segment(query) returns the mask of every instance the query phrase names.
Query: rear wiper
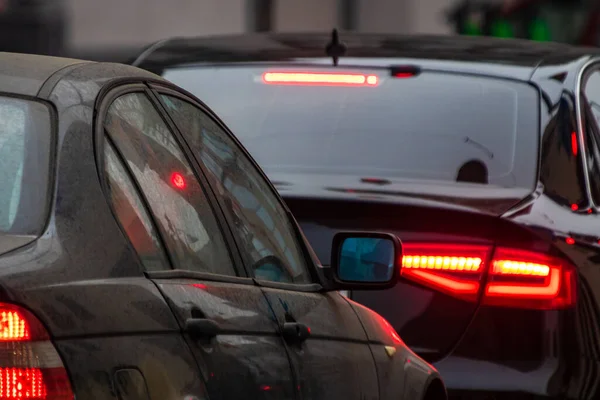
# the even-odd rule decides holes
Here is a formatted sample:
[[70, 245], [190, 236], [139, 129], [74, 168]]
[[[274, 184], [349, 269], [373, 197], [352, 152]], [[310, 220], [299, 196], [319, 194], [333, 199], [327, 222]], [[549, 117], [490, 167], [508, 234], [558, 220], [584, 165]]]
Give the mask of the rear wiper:
[[467, 143], [471, 144], [483, 151], [488, 155], [490, 159], [494, 159], [494, 153], [489, 149], [480, 143], [474, 140], [467, 136], [464, 137], [464, 142]]

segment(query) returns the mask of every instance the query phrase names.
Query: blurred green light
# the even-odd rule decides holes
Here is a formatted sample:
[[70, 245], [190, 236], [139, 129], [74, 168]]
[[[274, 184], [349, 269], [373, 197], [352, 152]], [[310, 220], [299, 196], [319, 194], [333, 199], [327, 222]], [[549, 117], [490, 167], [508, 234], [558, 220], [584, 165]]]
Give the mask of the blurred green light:
[[467, 21], [465, 25], [463, 27], [463, 34], [468, 35], [475, 36], [479, 36], [482, 34], [480, 26], [475, 22], [473, 21]]
[[514, 38], [513, 30], [511, 24], [506, 21], [502, 20], [497, 20], [492, 23], [491, 28], [491, 35], [495, 37], [506, 38]]
[[536, 41], [551, 41], [551, 37], [550, 30], [548, 26], [545, 21], [537, 19], [537, 20], [532, 21], [529, 27], [529, 31], [530, 39]]

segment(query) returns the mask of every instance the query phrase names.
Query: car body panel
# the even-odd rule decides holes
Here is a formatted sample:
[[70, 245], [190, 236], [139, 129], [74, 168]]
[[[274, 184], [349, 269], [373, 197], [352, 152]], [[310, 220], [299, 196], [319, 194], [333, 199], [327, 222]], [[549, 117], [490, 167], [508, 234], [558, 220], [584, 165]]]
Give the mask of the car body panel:
[[[197, 366], [192, 354], [180, 351], [188, 346], [180, 335], [164, 334], [148, 334], [148, 335], [81, 338], [58, 340], [55, 343], [65, 362], [69, 367], [75, 393], [79, 398], [102, 399], [114, 399], [117, 395], [117, 388], [127, 383], [117, 379], [116, 373], [118, 368], [139, 371], [145, 385], [145, 389], [152, 399], [156, 397], [167, 400], [188, 399], [208, 399], [208, 395], [201, 376], [197, 371]], [[131, 400], [147, 400], [139, 396], [134, 396], [135, 392], [131, 394]]]
[[[174, 90], [178, 89], [151, 73], [124, 65], [5, 55], [5, 80], [0, 75], [0, 90], [47, 101], [53, 107], [53, 161], [47, 220], [41, 237], [12, 238], [4, 243], [9, 251], [0, 255], [0, 301], [17, 304], [31, 311], [47, 329], [68, 371], [76, 396], [84, 398], [113, 399], [117, 396], [138, 400], [148, 398], [197, 400], [206, 398], [219, 399], [219, 391], [239, 397], [274, 398], [323, 398], [389, 399], [421, 397], [433, 379], [440, 379], [436, 371], [415, 356], [416, 368], [395, 367], [388, 371], [386, 381], [379, 380], [372, 351], [381, 352], [382, 343], [369, 340], [363, 325], [376, 315], [358, 317], [354, 308], [336, 292], [324, 293], [318, 284], [310, 285], [312, 292], [296, 287], [283, 289], [240, 276], [241, 282], [193, 277], [182, 278], [169, 271], [161, 276], [145, 273], [140, 259], [117, 220], [103, 190], [99, 141], [102, 100], [112, 89], [131, 84], [159, 83]], [[294, 348], [283, 340], [280, 323], [289, 315], [313, 328], [314, 336], [302, 347]], [[191, 337], [186, 325], [188, 319], [208, 316], [218, 321], [225, 331], [209, 344]], [[393, 387], [380, 389], [381, 382], [391, 382], [391, 377], [405, 373], [407, 385], [394, 381]], [[408, 351], [404, 345], [396, 344], [396, 350]], [[286, 304], [288, 313], [282, 312], [281, 304]]]
[[[143, 277], [136, 255], [130, 250], [113, 218], [100, 187], [94, 159], [88, 156], [94, 152], [93, 138], [90, 134], [95, 99], [102, 83], [91, 84], [92, 80], [86, 82], [86, 93], [76, 90], [77, 82], [66, 78], [55, 87], [49, 100], [57, 107], [60, 118], [55, 142], [56, 167], [53, 185], [54, 194], [51, 198], [50, 217], [44, 233], [37, 241], [18, 252], [11, 253], [0, 258], [0, 285], [5, 287], [6, 299], [38, 309], [39, 316], [55, 336], [76, 336], [112, 332], [143, 332], [178, 331], [178, 326], [161, 294], [153, 284]], [[96, 309], [98, 302], [110, 292], [115, 300], [113, 307]], [[89, 241], [81, 232], [92, 232], [102, 241]], [[123, 73], [134, 74], [130, 67], [122, 67]], [[87, 102], [80, 102], [84, 93], [88, 95]], [[127, 303], [138, 307], [123, 307]], [[79, 107], [71, 107], [76, 100]], [[48, 77], [38, 80], [44, 83]]]
[[[156, 286], [144, 276], [138, 257], [128, 244], [112, 214], [100, 186], [94, 156], [93, 116], [96, 98], [103, 85], [122, 76], [130, 79], [151, 75], [130, 67], [91, 65], [83, 62], [22, 55], [2, 56], [5, 73], [15, 77], [1, 79], [1, 91], [17, 91], [17, 95], [32, 96], [45, 91], [48, 100], [54, 107], [59, 123], [53, 126], [53, 161], [56, 167], [51, 169], [51, 190], [46, 227], [40, 237], [0, 257], [0, 301], [18, 304], [30, 309], [48, 330], [69, 372], [77, 397], [114, 398], [113, 375], [117, 366], [141, 368], [151, 397], [179, 399], [185, 396], [201, 399], [205, 397], [204, 383], [199, 379], [198, 367], [180, 333], [180, 327], [166, 301]], [[65, 68], [78, 73], [70, 76], [60, 72]], [[51, 80], [54, 71], [63, 77], [59, 80]], [[44, 82], [52, 82], [52, 88], [44, 88]]]
[[[275, 320], [273, 313], [260, 288], [251, 284], [239, 284], [196, 280], [192, 281], [166, 280], [155, 280], [183, 327], [188, 319], [202, 317], [216, 322], [224, 332], [211, 340], [192, 337], [188, 332], [185, 337], [197, 359], [211, 399], [221, 399], [240, 398], [247, 396], [258, 399], [294, 399], [296, 391], [285, 347], [279, 334], [279, 327]], [[235, 377], [236, 384], [232, 384], [232, 377]]]
[[[325, 293], [271, 288], [265, 283], [261, 287], [281, 327], [287, 322], [303, 324], [309, 328], [310, 333], [307, 339], [300, 343], [287, 343], [293, 370], [298, 378], [298, 382], [302, 399], [316, 398], [375, 399], [379, 398], [379, 389], [377, 379], [377, 374], [365, 332], [359, 320], [347, 302], [336, 292]], [[345, 382], [345, 385], [336, 385], [332, 382]]]
[[[35, 55], [8, 53], [0, 53], [3, 61], [0, 67], [0, 91], [30, 96], [35, 96], [43, 85], [47, 78], [60, 69], [76, 64], [85, 64], [88, 62], [80, 60], [63, 58], [47, 57]], [[30, 68], [32, 64], [36, 65], [36, 68]]]

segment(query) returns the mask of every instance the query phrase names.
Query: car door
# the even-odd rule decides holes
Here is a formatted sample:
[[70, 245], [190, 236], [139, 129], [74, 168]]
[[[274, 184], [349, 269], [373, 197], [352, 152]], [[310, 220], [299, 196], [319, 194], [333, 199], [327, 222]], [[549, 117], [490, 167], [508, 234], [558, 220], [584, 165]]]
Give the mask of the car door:
[[[93, 339], [85, 341], [60, 341], [60, 347], [69, 365], [76, 365], [75, 379], [84, 387], [77, 392], [83, 397], [90, 396], [101, 399], [103, 386], [91, 384], [94, 380], [92, 370], [103, 364], [107, 370], [114, 372], [114, 389], [118, 394], [120, 399], [154, 399], [175, 400], [187, 395], [189, 399], [206, 398], [206, 384], [201, 380], [197, 364], [176, 325], [171, 332], [157, 332], [150, 336], [138, 333], [134, 336], [127, 335], [119, 339], [109, 335], [101, 347]], [[144, 269], [150, 271], [169, 268], [166, 255], [138, 192], [124, 164], [111, 144], [105, 141], [100, 153], [102, 157], [102, 173], [105, 178], [105, 183], [107, 198], [116, 218], [136, 252]], [[125, 309], [136, 308], [136, 302], [141, 305], [140, 309], [155, 308], [150, 315], [159, 321], [160, 309], [159, 304], [150, 303], [139, 298], [139, 293], [129, 291], [130, 303], [125, 303]], [[129, 278], [130, 283], [136, 282], [141, 287], [148, 284], [156, 291], [152, 282], [144, 282], [144, 276], [137, 278]], [[86, 286], [81, 293], [85, 293], [93, 299], [90, 288]], [[110, 387], [106, 387], [106, 396], [110, 396]], [[157, 292], [157, 298], [164, 302], [162, 295]], [[119, 298], [113, 287], [110, 293]], [[122, 352], [121, 349], [130, 347], [130, 351]], [[170, 313], [169, 306], [165, 303], [166, 312]], [[96, 363], [87, 363], [91, 359], [95, 359]], [[131, 312], [126, 312], [125, 316], [131, 317]], [[82, 353], [87, 355], [82, 358]]]
[[[227, 226], [204, 179], [194, 166], [180, 142], [143, 85], [130, 85], [118, 89], [106, 96], [101, 113], [105, 135], [104, 140], [114, 148], [115, 157], [121, 157], [125, 162], [127, 170], [140, 192], [143, 203], [149, 211], [149, 217], [145, 224], [128, 224], [127, 234], [142, 256], [149, 276], [166, 298], [184, 332], [185, 338], [197, 362], [211, 400], [226, 399], [295, 399], [295, 388], [288, 357], [283, 342], [279, 336], [276, 318], [260, 289], [245, 275]], [[166, 258], [148, 250], [158, 246], [166, 249]], [[125, 210], [120, 220], [128, 220]], [[155, 235], [147, 235], [150, 226]]]
[[295, 223], [272, 187], [241, 146], [210, 113], [192, 100], [176, 93], [157, 88], [158, 96], [184, 136], [204, 170], [212, 187], [223, 201], [226, 214], [234, 227], [234, 236], [247, 270], [260, 286], [275, 314], [291, 360], [302, 398], [307, 399], [374, 399], [378, 397], [377, 373], [364, 330], [348, 302], [338, 292], [324, 293], [318, 283], [315, 265]]

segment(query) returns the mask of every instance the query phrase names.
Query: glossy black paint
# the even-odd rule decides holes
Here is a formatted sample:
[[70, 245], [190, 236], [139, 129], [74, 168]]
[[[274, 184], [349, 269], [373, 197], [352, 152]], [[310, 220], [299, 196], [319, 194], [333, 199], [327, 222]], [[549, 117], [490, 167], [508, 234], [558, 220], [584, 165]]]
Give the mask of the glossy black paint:
[[[0, 256], [0, 302], [14, 303], [29, 309], [48, 330], [68, 372], [77, 399], [184, 400], [247, 398], [266, 399], [409, 399], [421, 397], [427, 387], [441, 383], [437, 371], [410, 352], [402, 342], [394, 340], [394, 331], [377, 331], [382, 318], [333, 291], [325, 292], [322, 270], [314, 263], [311, 267], [317, 280], [309, 285], [280, 285], [256, 280], [239, 270], [239, 276], [229, 277], [176, 270], [145, 272], [139, 257], [117, 221], [103, 190], [98, 135], [102, 135], [103, 96], [128, 85], [138, 85], [150, 90], [149, 81], [185, 96], [182, 91], [149, 72], [123, 65], [4, 54], [0, 56], [0, 91], [37, 98], [51, 105], [55, 115], [53, 161], [47, 223], [41, 236], [20, 238], [23, 246]], [[311, 328], [305, 341], [294, 340], [284, 334], [284, 328], [295, 325]], [[392, 349], [397, 356], [382, 356], [382, 347]], [[376, 365], [385, 365], [380, 376]]]
[[[302, 397], [307, 399], [316, 397], [354, 399], [374, 399], [379, 398], [377, 372], [368, 344], [368, 339], [351, 305], [335, 292], [323, 293], [292, 291], [282, 286], [264, 283], [262, 289], [273, 310], [280, 325], [289, 322], [302, 324], [310, 329], [310, 336], [303, 342], [287, 341], [293, 371], [297, 377]], [[343, 385], [333, 384], [344, 381]]]
[[[198, 361], [201, 373], [206, 382], [210, 399], [227, 399], [249, 397], [259, 399], [295, 399], [295, 390], [286, 352], [270, 307], [260, 289], [252, 284], [234, 284], [204, 281], [200, 283], [194, 281], [164, 280], [154, 280], [170, 302], [171, 306], [182, 326], [190, 319], [204, 319], [216, 322], [221, 333], [212, 338], [206, 337], [195, 337], [188, 332], [185, 336]], [[232, 378], [236, 380], [236, 384], [232, 384]]]
[[[353, 292], [351, 298], [371, 307], [389, 320], [410, 347], [438, 367], [452, 395], [458, 398], [487, 399], [523, 399], [546, 398], [593, 399], [600, 397], [600, 219], [599, 208], [590, 197], [590, 178], [583, 170], [586, 151], [577, 112], [581, 76], [591, 64], [600, 60], [600, 50], [593, 48], [579, 48], [556, 44], [543, 44], [517, 40], [456, 37], [370, 35], [348, 33], [341, 36], [348, 47], [347, 57], [340, 58], [340, 65], [350, 68], [411, 64], [441, 70], [515, 79], [529, 83], [538, 89], [542, 98], [540, 109], [531, 111], [540, 115], [539, 181], [537, 188], [523, 198], [518, 196], [495, 204], [477, 200], [476, 194], [470, 192], [463, 198], [422, 198], [361, 182], [361, 177], [331, 177], [326, 181], [297, 175], [272, 177], [322, 262], [329, 259], [331, 239], [336, 232], [351, 229], [395, 232], [403, 240], [466, 240], [481, 243], [501, 243], [539, 249], [560, 255], [577, 266], [578, 299], [576, 308], [562, 311], [538, 311], [485, 307], [455, 299], [406, 282], [382, 293]], [[324, 50], [328, 34], [266, 34], [240, 37], [201, 38], [192, 40], [174, 39], [147, 56], [141, 66], [159, 73], [166, 68], [188, 64], [229, 66], [234, 74], [236, 65], [255, 63], [278, 66], [327, 65]], [[579, 133], [580, 156], [575, 162], [564, 155], [571, 151], [563, 135], [572, 131]], [[566, 244], [566, 237], [574, 238], [574, 244]], [[575, 203], [580, 207], [576, 212], [569, 207]], [[365, 310], [354, 304], [360, 315]]]

